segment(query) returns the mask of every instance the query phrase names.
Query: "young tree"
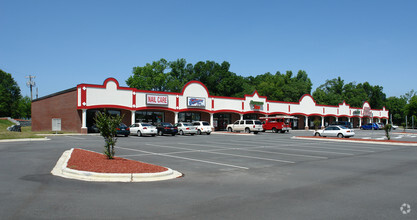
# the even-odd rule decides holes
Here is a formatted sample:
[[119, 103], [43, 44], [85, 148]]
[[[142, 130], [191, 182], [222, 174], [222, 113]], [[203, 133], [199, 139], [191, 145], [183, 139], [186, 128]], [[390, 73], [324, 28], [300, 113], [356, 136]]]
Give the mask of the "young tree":
[[97, 112], [95, 118], [96, 125], [99, 130], [105, 141], [105, 145], [104, 147], [105, 149], [104, 153], [107, 157], [109, 159], [113, 159], [115, 154], [115, 152], [114, 147], [117, 141], [117, 129], [120, 124], [122, 121], [122, 117], [119, 115], [112, 116], [112, 115], [100, 112]]

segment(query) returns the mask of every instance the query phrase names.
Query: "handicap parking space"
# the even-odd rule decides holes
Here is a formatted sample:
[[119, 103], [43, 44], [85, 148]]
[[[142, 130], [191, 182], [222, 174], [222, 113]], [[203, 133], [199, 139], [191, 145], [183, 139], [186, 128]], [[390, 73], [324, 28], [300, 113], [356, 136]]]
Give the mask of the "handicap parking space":
[[361, 143], [327, 142], [291, 139], [292, 136], [299, 135], [293, 133], [288, 134], [262, 133], [255, 135], [246, 135], [248, 136], [220, 134], [189, 136], [171, 136], [144, 138], [139, 137], [119, 138], [116, 151], [118, 156], [139, 161], [161, 165], [186, 172], [191, 171], [242, 170], [287, 166], [294, 164], [307, 162], [342, 158], [393, 150], [400, 148], [399, 146], [379, 145], [372, 145]]

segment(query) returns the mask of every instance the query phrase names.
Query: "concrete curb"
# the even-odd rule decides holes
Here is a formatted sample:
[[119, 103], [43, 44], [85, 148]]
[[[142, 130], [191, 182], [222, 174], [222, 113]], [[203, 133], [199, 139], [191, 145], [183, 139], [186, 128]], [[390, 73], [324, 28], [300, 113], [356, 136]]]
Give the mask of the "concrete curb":
[[32, 141], [47, 141], [51, 140], [51, 139], [44, 137], [46, 138], [30, 138], [14, 139], [6, 139], [0, 140], [0, 142], [17, 142]]
[[68, 160], [70, 159], [72, 152], [74, 148], [71, 149], [64, 152], [51, 172], [54, 175], [66, 178], [86, 181], [105, 182], [145, 182], [167, 180], [177, 178], [182, 176], [183, 174], [177, 171], [167, 168], [169, 170], [163, 172], [155, 173], [99, 173], [95, 172], [81, 171], [73, 169], [67, 167]]
[[369, 141], [350, 140], [348, 139], [343, 138], [339, 139], [335, 139], [317, 138], [309, 138], [293, 136], [292, 139], [300, 139], [309, 140], [324, 141], [343, 142], [359, 143], [374, 144], [389, 145], [408, 146], [417, 146], [417, 143], [405, 143], [387, 142]]

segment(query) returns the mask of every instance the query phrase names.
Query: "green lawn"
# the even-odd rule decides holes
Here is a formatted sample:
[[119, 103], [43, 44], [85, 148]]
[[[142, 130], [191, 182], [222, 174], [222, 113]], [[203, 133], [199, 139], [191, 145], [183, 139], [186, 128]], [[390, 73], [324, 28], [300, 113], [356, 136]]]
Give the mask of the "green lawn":
[[46, 133], [44, 132], [32, 132], [31, 130], [31, 126], [27, 127], [23, 127], [21, 128], [22, 132], [12, 132], [7, 130], [7, 127], [14, 125], [13, 123], [7, 120], [0, 119], [0, 139], [12, 139], [31, 138], [44, 138], [44, 136], [37, 135], [35, 134]]

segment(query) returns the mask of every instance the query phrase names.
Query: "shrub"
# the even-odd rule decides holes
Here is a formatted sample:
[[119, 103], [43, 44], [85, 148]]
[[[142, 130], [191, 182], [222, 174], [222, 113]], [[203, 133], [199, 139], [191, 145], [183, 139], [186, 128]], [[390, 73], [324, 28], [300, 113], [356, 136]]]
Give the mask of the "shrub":
[[105, 113], [99, 112], [97, 112], [94, 119], [96, 123], [97, 128], [100, 130], [100, 135], [104, 137], [105, 143], [105, 149], [104, 153], [107, 157], [109, 159], [113, 159], [115, 154], [115, 152], [114, 147], [117, 141], [117, 129], [120, 124], [123, 118], [119, 115], [113, 116]]

